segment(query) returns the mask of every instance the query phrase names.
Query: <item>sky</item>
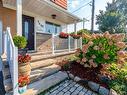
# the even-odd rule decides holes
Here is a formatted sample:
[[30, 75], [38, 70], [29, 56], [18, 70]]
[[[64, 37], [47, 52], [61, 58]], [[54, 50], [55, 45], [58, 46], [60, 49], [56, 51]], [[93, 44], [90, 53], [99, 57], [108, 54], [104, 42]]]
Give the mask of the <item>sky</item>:
[[[91, 14], [92, 6], [91, 6], [87, 3], [89, 3], [93, 0], [68, 0], [68, 10], [71, 14], [72, 13], [77, 16], [81, 18], [85, 18], [90, 21], [86, 22], [85, 23], [85, 28], [90, 30], [91, 28]], [[99, 13], [99, 10], [105, 10], [105, 8], [108, 2], [110, 3], [113, 1], [111, 0], [95, 0], [95, 17], [94, 21], [96, 24], [96, 15], [100, 14]], [[79, 30], [83, 28], [83, 23], [78, 23], [77, 26], [77, 30]], [[74, 25], [69, 25], [68, 31], [69, 30], [70, 31], [74, 31]], [[94, 26], [94, 30], [98, 30], [98, 27], [95, 23]], [[85, 6], [82, 8], [80, 7]], [[77, 10], [78, 9], [80, 10]]]

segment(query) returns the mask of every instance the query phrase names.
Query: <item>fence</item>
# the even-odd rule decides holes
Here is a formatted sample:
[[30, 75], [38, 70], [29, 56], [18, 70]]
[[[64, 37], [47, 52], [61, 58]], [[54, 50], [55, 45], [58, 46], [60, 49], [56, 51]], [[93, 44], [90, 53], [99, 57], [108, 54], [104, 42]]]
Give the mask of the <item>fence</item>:
[[78, 48], [82, 48], [82, 37], [79, 39], [74, 39], [74, 38], [70, 36], [66, 39], [62, 38], [60, 38], [58, 34], [56, 34], [58, 35], [52, 34], [52, 53], [54, 54], [58, 52], [60, 52], [69, 51], [67, 52], [73, 51]]

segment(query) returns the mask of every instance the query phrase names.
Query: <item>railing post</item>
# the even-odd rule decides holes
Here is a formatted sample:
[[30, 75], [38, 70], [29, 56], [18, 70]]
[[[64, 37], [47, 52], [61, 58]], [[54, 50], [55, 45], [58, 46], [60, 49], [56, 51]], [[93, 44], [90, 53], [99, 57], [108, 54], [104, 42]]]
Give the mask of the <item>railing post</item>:
[[68, 45], [69, 53], [71, 51], [70, 42], [70, 40], [71, 38], [69, 34], [68, 41]]
[[2, 55], [3, 51], [3, 32], [2, 25], [2, 21], [0, 21], [0, 57]]
[[10, 50], [10, 42], [9, 38], [8, 33], [10, 33], [10, 28], [8, 26], [6, 32], [7, 33], [6, 38], [6, 43], [7, 49], [6, 47], [7, 55], [7, 61], [10, 62], [10, 53], [9, 48]]
[[18, 48], [16, 47], [14, 47], [13, 50], [14, 55], [12, 56], [14, 57], [13, 60], [14, 61], [13, 64], [13, 94], [15, 95], [19, 95], [18, 90]]
[[80, 47], [82, 50], [82, 37], [80, 37]]
[[53, 32], [52, 37], [52, 53], [54, 56], [55, 52], [55, 42], [54, 38], [55, 36]]

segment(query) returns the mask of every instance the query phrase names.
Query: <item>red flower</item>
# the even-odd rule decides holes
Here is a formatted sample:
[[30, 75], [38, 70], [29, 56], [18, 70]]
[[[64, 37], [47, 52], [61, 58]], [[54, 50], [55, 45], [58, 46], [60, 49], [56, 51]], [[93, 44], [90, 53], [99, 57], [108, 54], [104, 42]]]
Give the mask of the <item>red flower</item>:
[[69, 34], [62, 32], [60, 32], [59, 37], [62, 38], [68, 38]]
[[30, 80], [28, 76], [20, 76], [18, 80], [19, 86], [20, 87], [22, 87], [30, 83]]
[[24, 55], [18, 55], [18, 62], [19, 64], [24, 63], [30, 62], [31, 58], [31, 56], [27, 54], [27, 55], [22, 56]]

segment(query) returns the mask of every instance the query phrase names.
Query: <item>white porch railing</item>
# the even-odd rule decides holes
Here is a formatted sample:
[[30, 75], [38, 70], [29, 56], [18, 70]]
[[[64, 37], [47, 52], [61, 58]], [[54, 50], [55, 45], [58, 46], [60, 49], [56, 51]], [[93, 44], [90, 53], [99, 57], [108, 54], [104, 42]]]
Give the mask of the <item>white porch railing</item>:
[[68, 39], [64, 39], [60, 38], [58, 34], [57, 35], [53, 34], [52, 35], [52, 53], [55, 54], [57, 52], [62, 52], [66, 51], [70, 52], [71, 51], [75, 51], [75, 49], [80, 48], [82, 48], [82, 37], [79, 38], [81, 39], [74, 39], [73, 37], [69, 36]]
[[19, 95], [18, 90], [18, 49], [19, 48], [15, 47], [10, 31], [10, 29], [8, 26], [7, 29], [5, 33], [4, 38], [6, 41], [5, 40], [6, 44], [5, 42], [6, 47], [5, 45], [6, 49], [5, 51], [7, 54], [7, 61], [9, 65], [9, 69], [11, 74], [11, 76], [13, 87], [13, 95]]
[[3, 37], [2, 26], [2, 21], [0, 19], [0, 57], [2, 55], [3, 51], [3, 40], [2, 42]]

